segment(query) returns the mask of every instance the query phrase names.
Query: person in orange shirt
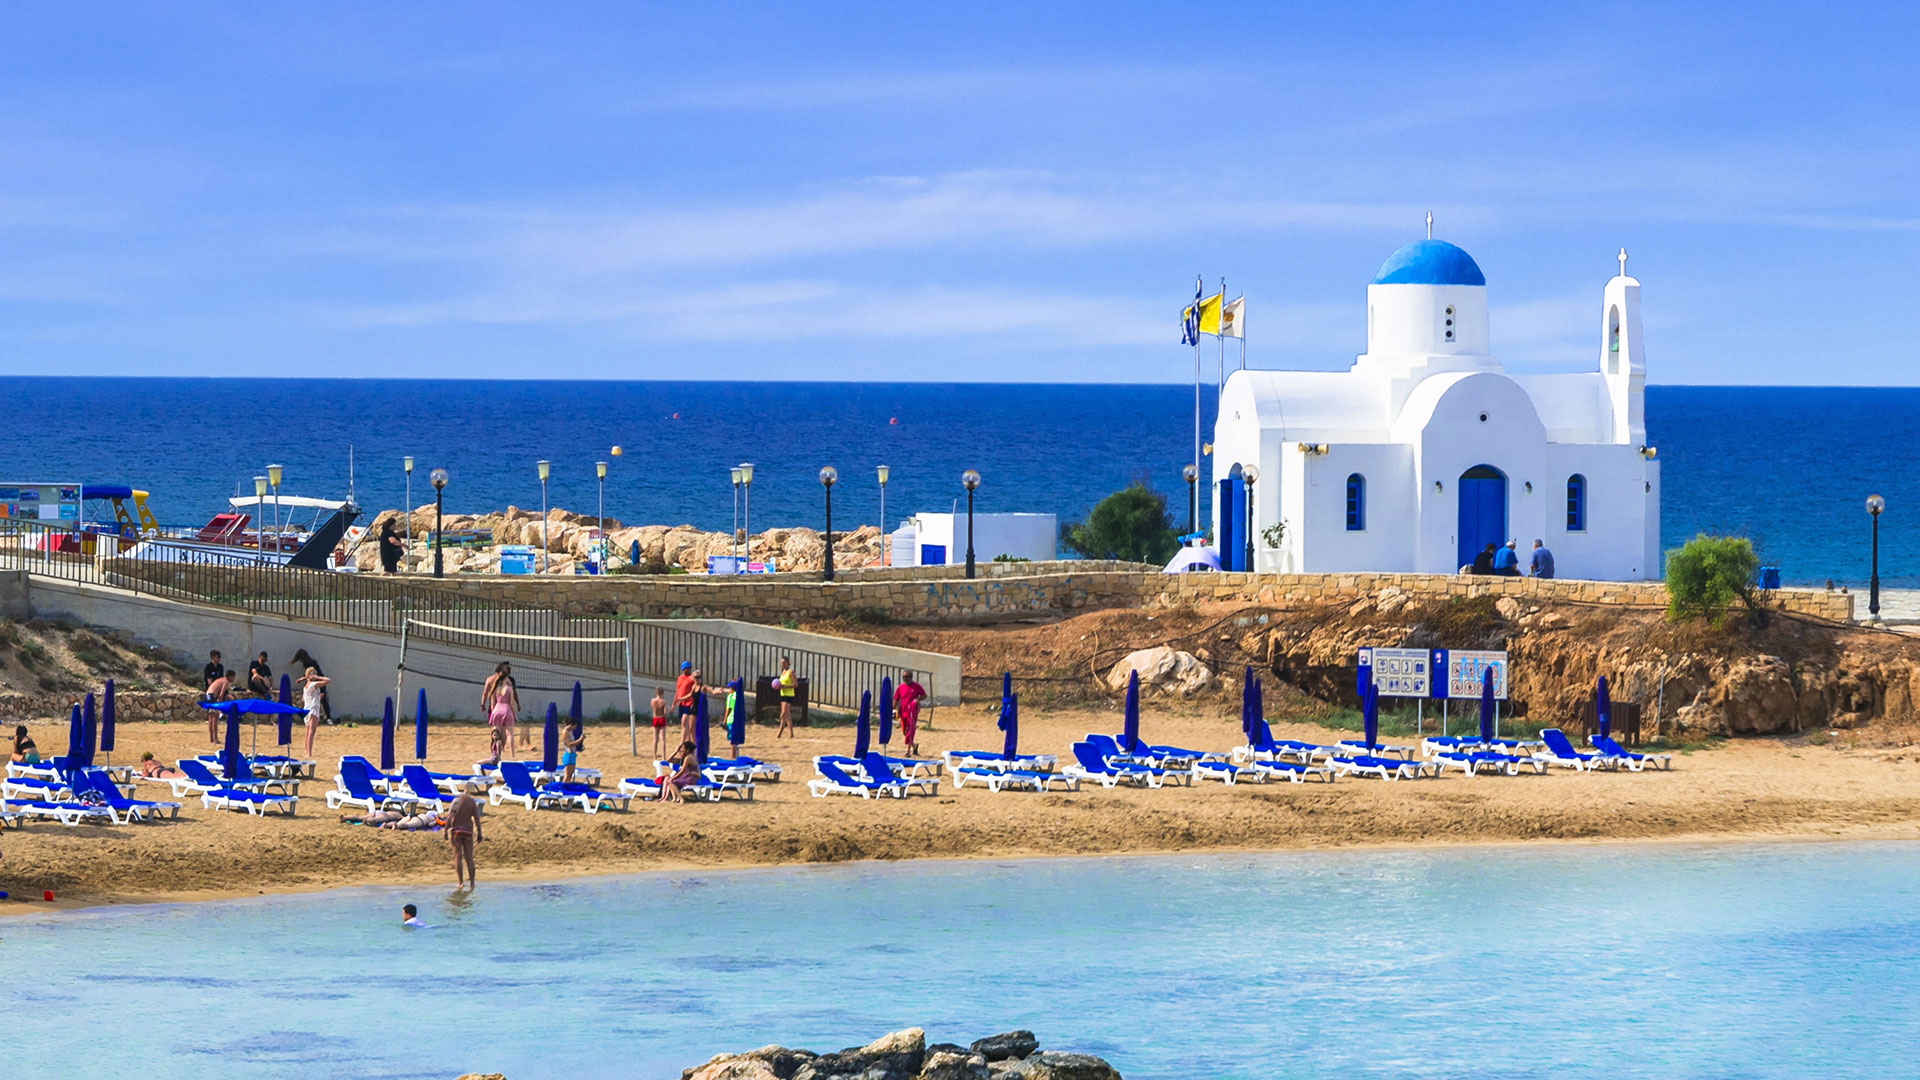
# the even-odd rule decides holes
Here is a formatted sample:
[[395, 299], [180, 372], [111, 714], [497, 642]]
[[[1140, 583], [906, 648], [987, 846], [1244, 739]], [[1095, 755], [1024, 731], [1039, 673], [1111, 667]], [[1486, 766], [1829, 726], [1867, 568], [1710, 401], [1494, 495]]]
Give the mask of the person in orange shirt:
[[701, 691], [698, 675], [694, 672], [690, 661], [683, 661], [676, 681], [675, 704], [681, 727], [682, 743], [692, 742], [696, 697]]

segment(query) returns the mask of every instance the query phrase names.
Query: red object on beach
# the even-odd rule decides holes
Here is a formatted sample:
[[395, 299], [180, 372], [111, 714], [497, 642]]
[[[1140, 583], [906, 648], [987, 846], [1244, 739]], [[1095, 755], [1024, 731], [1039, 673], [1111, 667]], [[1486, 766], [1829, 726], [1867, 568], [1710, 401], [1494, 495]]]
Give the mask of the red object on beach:
[[55, 899], [55, 893], [51, 890], [44, 890], [43, 895], [43, 899], [49, 903]]

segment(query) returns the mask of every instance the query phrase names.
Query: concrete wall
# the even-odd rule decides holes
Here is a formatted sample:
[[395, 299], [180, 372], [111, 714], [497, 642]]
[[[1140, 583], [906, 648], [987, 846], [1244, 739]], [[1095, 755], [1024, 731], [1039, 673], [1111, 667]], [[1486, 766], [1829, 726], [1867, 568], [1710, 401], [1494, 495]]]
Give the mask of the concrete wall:
[[[378, 720], [386, 698], [394, 694], [399, 641], [390, 635], [211, 607], [195, 606], [103, 586], [34, 578], [27, 589], [28, 607], [33, 618], [68, 621], [121, 632], [140, 644], [159, 647], [197, 668], [211, 649], [220, 649], [227, 665], [243, 675], [250, 657], [265, 649], [277, 678], [296, 649], [306, 648], [330, 677], [329, 696], [336, 716]], [[426, 686], [432, 716], [479, 720], [480, 683], [499, 657], [433, 642], [411, 645], [399, 713], [410, 717], [419, 687]], [[620, 675], [516, 658], [512, 661], [528, 720], [543, 714], [548, 701], [558, 701], [564, 710], [574, 680], [591, 689], [623, 681]], [[589, 691], [582, 695], [589, 716], [612, 707], [623, 713], [627, 706], [625, 687]]]

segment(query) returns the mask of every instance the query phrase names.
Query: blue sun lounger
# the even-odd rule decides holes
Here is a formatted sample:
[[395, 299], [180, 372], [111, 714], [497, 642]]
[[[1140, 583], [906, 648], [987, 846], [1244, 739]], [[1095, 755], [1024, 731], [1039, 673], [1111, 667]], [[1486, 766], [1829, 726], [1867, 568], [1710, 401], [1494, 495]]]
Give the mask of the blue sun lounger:
[[817, 760], [815, 766], [820, 776], [808, 781], [809, 793], [815, 797], [824, 797], [831, 794], [856, 794], [867, 800], [881, 794], [903, 799], [907, 793], [907, 784], [897, 779], [856, 778], [831, 760]]
[[1544, 763], [1532, 757], [1524, 757], [1485, 750], [1450, 751], [1434, 754], [1430, 760], [1435, 763], [1438, 771], [1443, 773], [1449, 768], [1456, 768], [1469, 776], [1476, 776], [1483, 772], [1499, 773], [1510, 776], [1517, 775], [1522, 767], [1531, 767], [1538, 773], [1545, 773], [1547, 769]]
[[1062, 768], [1062, 774], [1076, 779], [1093, 781], [1110, 790], [1121, 783], [1135, 784], [1158, 789], [1170, 777], [1177, 782], [1183, 777], [1191, 783], [1191, 773], [1171, 773], [1161, 768], [1128, 762], [1106, 760], [1092, 744], [1083, 741], [1071, 744], [1076, 763]]
[[234, 790], [264, 792], [271, 781], [263, 779], [229, 781], [217, 775], [203, 762], [196, 758], [179, 759], [176, 764], [183, 776], [175, 778], [165, 778], [175, 797], [201, 794], [218, 790]]
[[1535, 755], [1535, 759], [1550, 764], [1556, 764], [1582, 771], [1592, 771], [1602, 768], [1615, 768], [1620, 761], [1601, 754], [1579, 753], [1561, 729], [1549, 728], [1539, 732], [1546, 751]]
[[[937, 794], [939, 781], [937, 776], [904, 775], [895, 771], [894, 760], [874, 751], [870, 751], [860, 762], [861, 769], [868, 780], [894, 781], [905, 785], [910, 794], [916, 787], [931, 795]], [[929, 767], [937, 764], [933, 762], [925, 762]]]
[[85, 771], [77, 783], [75, 796], [87, 791], [98, 797], [103, 805], [113, 816], [116, 823], [121, 824], [148, 820], [150, 816], [177, 818], [182, 804], [178, 802], [141, 800], [126, 797], [115, 783], [105, 773], [97, 771]]
[[991, 793], [1009, 789], [1029, 789], [1036, 792], [1048, 791], [1056, 782], [1065, 790], [1079, 790], [1079, 780], [1052, 772], [1017, 769], [996, 769], [971, 766], [962, 766], [951, 772], [955, 789], [965, 787], [970, 782], [985, 785]]
[[1348, 756], [1396, 757], [1409, 760], [1417, 755], [1416, 747], [1379, 744], [1369, 745], [1362, 740], [1341, 740], [1336, 743], [1334, 748], [1340, 755]]
[[948, 751], [943, 754], [949, 774], [961, 768], [973, 768], [1052, 772], [1058, 764], [1055, 755], [1033, 754], [1017, 754], [1009, 757], [1000, 752], [990, 751]]
[[382, 790], [375, 786], [370, 774], [377, 773], [361, 757], [349, 756], [341, 759], [339, 772], [336, 776], [336, 788], [325, 792], [325, 804], [330, 811], [345, 806], [360, 807], [370, 811], [392, 808], [410, 812], [416, 799], [390, 789]]
[[4, 805], [9, 812], [23, 816], [55, 820], [64, 825], [73, 826], [85, 823], [97, 823], [110, 824], [116, 821], [114, 814], [102, 806], [92, 806], [79, 802], [21, 798], [5, 798]]
[[402, 777], [406, 791], [420, 804], [440, 809], [450, 808], [457, 796], [441, 792], [432, 774], [421, 765], [412, 764], [402, 767]]
[[739, 775], [748, 780], [778, 781], [783, 773], [782, 766], [776, 763], [764, 762], [745, 755], [733, 758], [709, 758], [705, 766], [709, 768], [716, 768]]
[[1184, 769], [1199, 761], [1224, 759], [1227, 755], [1221, 753], [1196, 750], [1168, 745], [1158, 745], [1142, 743], [1138, 751], [1125, 751], [1119, 735], [1088, 734], [1086, 741], [1093, 742], [1105, 756], [1123, 756], [1140, 763], [1149, 763], [1172, 769]]
[[1627, 750], [1611, 737], [1595, 735], [1589, 737], [1589, 742], [1602, 756], [1613, 760], [1631, 770], [1637, 772], [1649, 767], [1660, 769], [1670, 769], [1672, 755], [1668, 754], [1632, 752]]
[[532, 773], [523, 762], [504, 761], [499, 764], [502, 784], [489, 790], [489, 802], [496, 807], [505, 802], [520, 803], [530, 810], [546, 807], [560, 808], [577, 807], [587, 813], [596, 813], [604, 806], [628, 808], [630, 796], [626, 794], [603, 792], [586, 784], [552, 782], [536, 785]]
[[254, 816], [263, 816], [266, 810], [279, 809], [289, 816], [294, 814], [298, 799], [296, 795], [272, 794], [256, 790], [242, 790], [231, 788], [202, 791], [201, 798], [203, 808], [244, 811]]
[[69, 774], [62, 773], [50, 778], [38, 776], [12, 776], [0, 781], [0, 797], [59, 802], [67, 799], [75, 793], [75, 782]]
[[1194, 760], [1188, 768], [1192, 781], [1196, 783], [1205, 779], [1214, 779], [1230, 786], [1242, 780], [1257, 782], [1264, 782], [1269, 778], [1269, 774], [1259, 771], [1252, 765], [1241, 766], [1218, 760]]
[[1335, 770], [1329, 765], [1275, 760], [1273, 761], [1254, 761], [1245, 767], [1261, 773], [1269, 778], [1278, 779], [1283, 778], [1295, 783], [1301, 783], [1310, 778], [1317, 777], [1324, 782], [1332, 783], [1335, 778]]
[[1373, 776], [1383, 780], [1395, 780], [1405, 778], [1418, 778], [1430, 767], [1437, 773], [1438, 767], [1419, 761], [1363, 755], [1348, 757], [1334, 757], [1328, 763], [1330, 767], [1342, 775], [1353, 776]]

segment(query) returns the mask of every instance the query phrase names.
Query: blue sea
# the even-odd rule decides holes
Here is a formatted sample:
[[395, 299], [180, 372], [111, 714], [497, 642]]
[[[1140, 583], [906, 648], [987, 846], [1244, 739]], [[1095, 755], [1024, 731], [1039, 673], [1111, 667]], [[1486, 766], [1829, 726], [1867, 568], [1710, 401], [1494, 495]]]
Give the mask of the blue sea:
[[[471, 512], [541, 504], [535, 461], [552, 461], [549, 504], [594, 514], [598, 496], [593, 463], [609, 460], [605, 512], [627, 523], [686, 523], [724, 531], [735, 521], [729, 466], [753, 461], [752, 527], [822, 524], [821, 465], [834, 465], [842, 478], [833, 492], [836, 528], [880, 520], [876, 465], [889, 464], [888, 520], [963, 505], [962, 470], [981, 472], [978, 510], [1053, 512], [1064, 522], [1082, 516], [1102, 496], [1138, 478], [1166, 493], [1184, 523], [1185, 494], [1178, 470], [1191, 458], [1193, 391], [1181, 385], [1062, 385], [53, 378], [0, 378], [11, 421], [3, 482], [21, 480], [125, 483], [148, 489], [163, 523], [201, 523], [270, 462], [285, 464], [287, 492], [332, 497], [346, 493], [351, 446], [356, 496], [370, 510], [404, 501], [402, 457], [416, 458], [412, 500], [429, 503], [428, 470], [449, 468], [448, 509]], [[1663, 542], [1672, 548], [1700, 530], [1748, 535], [1790, 583], [1865, 583], [1868, 572], [1867, 494], [1886, 496], [1881, 568], [1888, 585], [1920, 586], [1920, 530], [1902, 525], [1920, 506], [1920, 474], [1902, 460], [1920, 440], [1920, 389], [1656, 387], [1647, 391], [1648, 428], [1664, 470]], [[1203, 408], [1211, 430], [1212, 390]]]
[[[610, 1075], [666, 1079], [714, 1054], [770, 1043], [833, 1050], [908, 1025], [925, 1025], [930, 1040], [964, 1041], [1014, 1026], [1034, 1029], [1045, 1046], [1107, 1056], [1129, 1080], [1312, 1078], [1802, 1079], [1911, 1077], [1920, 998], [1920, 844], [1642, 845], [939, 862], [642, 875], [546, 885], [485, 884], [470, 899], [427, 888], [350, 889], [306, 895], [0, 919], [8, 992], [6, 1074], [23, 1077], [436, 1078], [496, 1070], [518, 1080]], [[400, 904], [411, 901], [433, 928], [400, 928]]]

